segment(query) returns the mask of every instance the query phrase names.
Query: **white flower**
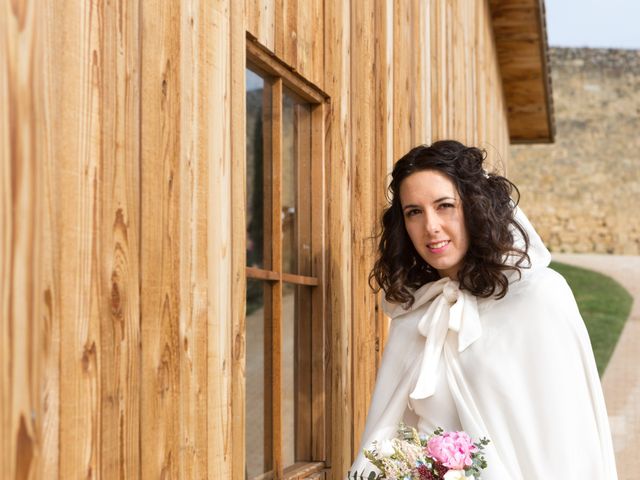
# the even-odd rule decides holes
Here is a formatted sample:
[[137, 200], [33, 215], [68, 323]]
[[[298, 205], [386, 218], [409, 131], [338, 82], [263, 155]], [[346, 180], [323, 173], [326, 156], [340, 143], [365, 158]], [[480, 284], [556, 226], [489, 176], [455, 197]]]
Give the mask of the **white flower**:
[[385, 457], [389, 457], [395, 453], [394, 444], [392, 440], [384, 439], [378, 446], [378, 450], [379, 454]]
[[466, 476], [464, 470], [450, 470], [444, 474], [444, 480], [474, 480], [474, 476]]

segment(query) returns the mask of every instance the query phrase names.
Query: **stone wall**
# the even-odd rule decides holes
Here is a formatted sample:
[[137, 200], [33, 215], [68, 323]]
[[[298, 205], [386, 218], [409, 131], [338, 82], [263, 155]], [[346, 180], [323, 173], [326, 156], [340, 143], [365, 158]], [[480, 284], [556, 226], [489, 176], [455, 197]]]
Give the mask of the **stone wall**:
[[628, 254], [640, 255], [640, 50], [583, 49], [553, 48], [550, 52], [556, 128], [555, 144], [511, 146], [508, 176], [521, 190], [521, 205], [549, 247], [553, 251], [584, 253], [589, 252]]

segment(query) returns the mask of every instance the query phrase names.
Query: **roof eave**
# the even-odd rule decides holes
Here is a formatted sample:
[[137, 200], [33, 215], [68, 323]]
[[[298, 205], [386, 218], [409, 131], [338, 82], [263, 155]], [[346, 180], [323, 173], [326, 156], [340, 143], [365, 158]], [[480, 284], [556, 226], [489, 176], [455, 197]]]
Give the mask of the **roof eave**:
[[511, 143], [553, 143], [555, 136], [552, 90], [546, 30], [546, 20], [543, 0], [490, 0], [494, 36], [502, 80], [507, 113], [509, 133]]

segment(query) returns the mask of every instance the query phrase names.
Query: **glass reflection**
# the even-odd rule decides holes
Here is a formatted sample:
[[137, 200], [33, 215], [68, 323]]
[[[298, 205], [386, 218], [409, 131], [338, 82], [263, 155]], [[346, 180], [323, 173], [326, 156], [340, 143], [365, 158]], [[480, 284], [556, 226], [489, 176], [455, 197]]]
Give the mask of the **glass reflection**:
[[282, 413], [283, 463], [285, 467], [297, 462], [310, 460], [311, 454], [308, 441], [310, 425], [311, 387], [311, 365], [310, 361], [311, 343], [311, 288], [284, 283], [283, 288], [282, 315], [282, 332], [283, 336], [282, 357]]
[[245, 376], [246, 380], [245, 427], [246, 449], [246, 476], [250, 479], [269, 471], [270, 463], [269, 441], [267, 437], [271, 434], [265, 428], [269, 421], [265, 414], [266, 403], [269, 395], [265, 390], [265, 384], [270, 385], [265, 380], [265, 364], [265, 340], [265, 321], [264, 282], [248, 279], [247, 284], [246, 313], [246, 365]]
[[282, 174], [282, 201], [283, 271], [303, 275], [311, 275], [310, 257], [311, 251], [311, 198], [310, 194], [311, 164], [311, 110], [310, 105], [299, 101], [291, 92], [285, 90], [283, 97], [283, 151]]
[[263, 253], [264, 245], [264, 161], [265, 150], [263, 113], [264, 111], [265, 83], [264, 79], [247, 68], [246, 73], [246, 175], [247, 194], [246, 201], [247, 208], [246, 212], [247, 232], [246, 246], [247, 266], [264, 268], [264, 257]]

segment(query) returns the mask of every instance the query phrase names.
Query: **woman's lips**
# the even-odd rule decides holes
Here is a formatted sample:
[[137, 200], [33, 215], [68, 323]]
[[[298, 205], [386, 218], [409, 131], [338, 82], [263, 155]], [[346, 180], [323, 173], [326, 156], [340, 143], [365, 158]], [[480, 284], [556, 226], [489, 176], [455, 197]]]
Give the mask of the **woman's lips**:
[[[450, 243], [450, 240], [446, 240], [448, 241], [437, 242], [427, 245], [427, 247], [431, 253], [440, 253], [447, 249]], [[432, 246], [436, 246], [435, 248]]]

